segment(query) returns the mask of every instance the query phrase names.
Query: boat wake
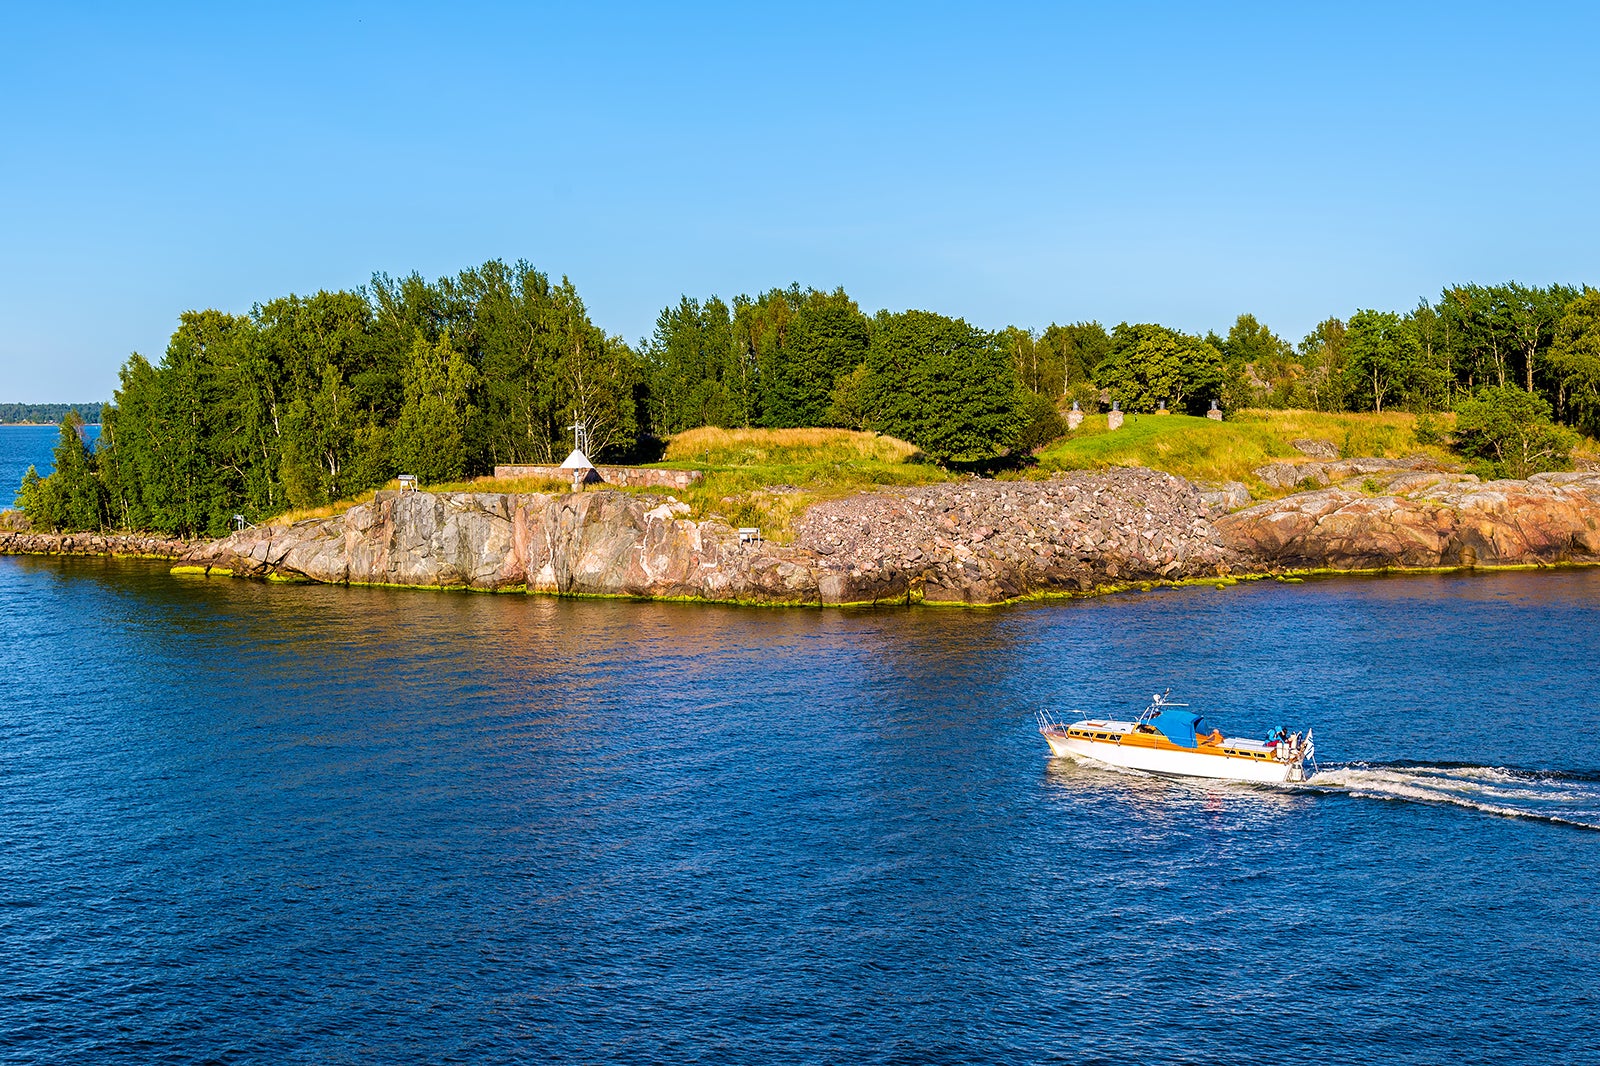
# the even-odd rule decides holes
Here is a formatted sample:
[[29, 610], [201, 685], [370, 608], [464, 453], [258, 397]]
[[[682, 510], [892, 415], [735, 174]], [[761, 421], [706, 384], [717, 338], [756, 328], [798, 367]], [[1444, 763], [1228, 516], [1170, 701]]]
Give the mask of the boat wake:
[[1353, 763], [1322, 769], [1307, 782], [1292, 787], [1305, 791], [1364, 798], [1462, 807], [1499, 817], [1526, 819], [1600, 831], [1600, 780], [1592, 776], [1516, 770], [1496, 767]]

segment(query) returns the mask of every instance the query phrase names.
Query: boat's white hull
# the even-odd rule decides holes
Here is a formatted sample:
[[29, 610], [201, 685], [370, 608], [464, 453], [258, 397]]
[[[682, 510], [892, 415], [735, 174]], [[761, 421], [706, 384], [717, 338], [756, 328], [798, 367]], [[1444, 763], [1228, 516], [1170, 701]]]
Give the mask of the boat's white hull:
[[1278, 784], [1304, 780], [1303, 765], [1272, 759], [1248, 759], [1188, 750], [1180, 751], [1091, 740], [1058, 734], [1045, 734], [1055, 756], [1068, 757], [1160, 774]]

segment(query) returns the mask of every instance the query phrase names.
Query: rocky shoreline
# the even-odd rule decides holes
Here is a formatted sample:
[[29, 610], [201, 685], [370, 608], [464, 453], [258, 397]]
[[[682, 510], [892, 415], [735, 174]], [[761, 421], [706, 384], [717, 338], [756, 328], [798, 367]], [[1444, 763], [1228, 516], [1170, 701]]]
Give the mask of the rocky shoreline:
[[1216, 523], [1225, 543], [1254, 565], [1270, 570], [1302, 568], [1340, 570], [1591, 564], [1600, 560], [1600, 473], [1541, 473], [1527, 480], [1482, 481], [1471, 475], [1404, 467], [1366, 473], [1358, 490], [1346, 484], [1299, 493], [1224, 516]]
[[149, 534], [74, 533], [66, 534], [0, 529], [0, 555], [59, 555], [133, 557], [175, 560], [199, 549], [207, 542]]
[[1179, 478], [1148, 470], [1118, 470], [1035, 482], [975, 481], [860, 494], [817, 504], [805, 514], [791, 544], [750, 540], [719, 519], [690, 520], [687, 506], [669, 497], [604, 490], [553, 494], [381, 492], [371, 501], [334, 518], [246, 530], [186, 553], [179, 566], [211, 573], [346, 583], [785, 604], [992, 603], [1047, 593], [1080, 593], [1118, 584], [1209, 576], [1228, 571], [1236, 560], [1222, 544], [1198, 489]]
[[715, 517], [695, 521], [673, 497], [602, 489], [576, 493], [383, 493], [337, 517], [246, 530], [217, 541], [198, 543], [142, 536], [0, 534], [0, 553], [143, 555], [176, 560], [175, 572], [337, 583], [772, 604], [991, 604], [1052, 595], [1081, 595], [1134, 585], [1300, 572], [1600, 563], [1600, 473], [1543, 474], [1524, 481], [1483, 481], [1413, 459], [1277, 464], [1256, 473], [1268, 484], [1327, 485], [1252, 506], [1242, 484], [1205, 491], [1181, 478], [1143, 468], [1071, 473], [1043, 481], [971, 481], [867, 492], [816, 504], [804, 514], [789, 544], [754, 541]]

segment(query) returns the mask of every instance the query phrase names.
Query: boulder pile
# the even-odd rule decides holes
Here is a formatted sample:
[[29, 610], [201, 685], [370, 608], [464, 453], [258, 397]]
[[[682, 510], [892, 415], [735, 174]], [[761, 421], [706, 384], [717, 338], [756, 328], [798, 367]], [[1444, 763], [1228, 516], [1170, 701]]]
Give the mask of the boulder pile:
[[175, 559], [192, 551], [203, 542], [145, 534], [65, 533], [34, 532], [23, 530], [0, 530], [0, 555], [73, 555], [124, 556]]
[[973, 481], [857, 495], [815, 505], [805, 513], [794, 543], [814, 555], [822, 602], [876, 602], [918, 599], [930, 602], [993, 603], [1044, 592], [1085, 591], [1108, 585], [1215, 575], [1237, 563], [1210, 521], [1211, 510], [1194, 485], [1172, 475], [1144, 469], [1118, 469], [1097, 473], [1072, 473], [1046, 481]]

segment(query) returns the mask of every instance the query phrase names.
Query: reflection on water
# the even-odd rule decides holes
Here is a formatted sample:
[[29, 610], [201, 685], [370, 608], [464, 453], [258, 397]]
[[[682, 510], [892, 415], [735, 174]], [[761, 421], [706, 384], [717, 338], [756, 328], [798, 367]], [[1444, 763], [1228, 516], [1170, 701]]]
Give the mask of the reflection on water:
[[1244, 819], [1289, 815], [1307, 800], [1289, 787], [1227, 781], [1164, 776], [1124, 768], [1076, 761], [1070, 758], [1050, 758], [1045, 770], [1049, 785], [1078, 803], [1124, 805], [1129, 815], [1186, 825], [1197, 811], [1226, 813]]
[[[182, 580], [137, 561], [0, 559], [0, 611], [11, 631], [0, 653], [0, 952], [0, 1037], [10, 1061], [891, 1061], [1237, 1061], [1240, 1031], [1257, 1057], [1410, 1063], [1576, 1061], [1600, 978], [1592, 889], [1600, 837], [1552, 820], [1593, 821], [1600, 746], [1588, 723], [1598, 703], [1586, 652], [1600, 616], [1600, 572], [1244, 585], [994, 611], [765, 610]], [[1031, 712], [1125, 714], [1164, 687], [1247, 736], [1283, 722], [1315, 725], [1325, 773], [1300, 789], [1161, 779], [1050, 759]]]

